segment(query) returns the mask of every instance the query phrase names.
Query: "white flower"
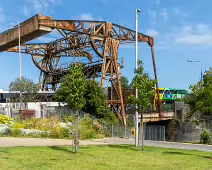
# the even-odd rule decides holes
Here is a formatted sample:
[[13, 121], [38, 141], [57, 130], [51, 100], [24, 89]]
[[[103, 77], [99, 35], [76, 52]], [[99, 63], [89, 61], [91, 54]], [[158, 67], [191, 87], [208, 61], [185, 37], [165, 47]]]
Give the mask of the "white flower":
[[2, 134], [6, 132], [6, 130], [10, 127], [6, 126], [1, 126], [0, 129], [0, 134]]

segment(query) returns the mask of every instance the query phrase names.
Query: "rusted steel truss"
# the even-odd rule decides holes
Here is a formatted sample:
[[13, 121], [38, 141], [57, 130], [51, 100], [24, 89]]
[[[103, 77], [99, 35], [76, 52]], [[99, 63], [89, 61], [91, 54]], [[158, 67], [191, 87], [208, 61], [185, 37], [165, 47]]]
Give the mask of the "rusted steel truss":
[[[62, 57], [84, 58], [87, 62], [83, 62], [84, 74], [89, 78], [101, 77], [101, 86], [103, 87], [106, 80], [110, 82], [112, 88], [118, 97], [115, 101], [112, 97], [108, 102], [112, 110], [116, 112], [120, 120], [126, 125], [126, 117], [122, 93], [120, 78], [120, 67], [118, 53], [119, 46], [123, 43], [135, 41], [135, 31], [129, 29], [109, 22], [90, 21], [68, 20], [53, 20], [50, 18], [41, 17], [38, 21], [39, 26], [46, 27], [57, 30], [63, 38], [61, 38], [49, 43], [40, 43], [22, 44], [21, 51], [22, 53], [31, 54], [33, 62], [41, 70], [40, 79], [40, 84], [42, 89], [48, 89], [50, 84], [52, 85], [52, 89], [56, 90], [57, 85], [62, 77], [67, 74], [70, 66], [68, 63], [61, 65], [59, 64]], [[138, 42], [147, 42], [151, 48], [152, 52], [152, 60], [154, 69], [155, 79], [158, 80], [154, 55], [154, 41], [152, 37], [139, 33], [138, 34]], [[19, 52], [18, 46], [7, 50], [9, 52]]]

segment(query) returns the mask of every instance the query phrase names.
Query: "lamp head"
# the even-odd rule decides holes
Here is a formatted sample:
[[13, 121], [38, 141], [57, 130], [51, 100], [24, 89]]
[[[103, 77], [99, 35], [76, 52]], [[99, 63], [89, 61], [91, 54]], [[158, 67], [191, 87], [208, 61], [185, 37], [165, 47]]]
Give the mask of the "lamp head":
[[141, 12], [141, 10], [140, 9], [136, 9], [136, 12]]

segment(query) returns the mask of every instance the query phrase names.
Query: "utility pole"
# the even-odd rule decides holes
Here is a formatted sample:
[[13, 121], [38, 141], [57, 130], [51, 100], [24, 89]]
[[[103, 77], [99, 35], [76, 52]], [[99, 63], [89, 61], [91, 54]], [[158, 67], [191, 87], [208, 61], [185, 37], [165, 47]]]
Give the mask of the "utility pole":
[[[140, 9], [136, 9], [136, 56], [135, 67], [136, 71], [138, 67], [138, 13], [142, 11]], [[137, 148], [139, 139], [138, 132], [139, 132], [138, 129], [139, 128], [138, 125], [138, 113], [137, 109], [138, 107], [136, 103], [136, 107], [135, 120], [136, 131], [135, 140], [135, 145]], [[136, 87], [136, 99], [138, 99], [138, 90]]]
[[[19, 52], [20, 66], [20, 82], [22, 79], [22, 61], [21, 50], [20, 52], [21, 48], [21, 44], [20, 33], [20, 23], [18, 19], [18, 29], [19, 43]], [[22, 108], [22, 92], [20, 89], [20, 111]]]

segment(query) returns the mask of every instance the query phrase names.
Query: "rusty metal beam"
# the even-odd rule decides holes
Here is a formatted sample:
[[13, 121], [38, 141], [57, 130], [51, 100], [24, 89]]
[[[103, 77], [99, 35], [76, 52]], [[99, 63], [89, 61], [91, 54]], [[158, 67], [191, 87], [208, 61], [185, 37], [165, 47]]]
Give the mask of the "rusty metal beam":
[[[124, 41], [135, 41], [135, 31], [132, 30], [109, 22], [91, 21], [69, 20], [52, 20], [52, 17], [48, 16], [44, 16], [40, 14], [37, 15], [25, 21], [20, 24], [21, 40], [21, 44], [25, 43], [36, 38], [51, 32], [53, 30], [51, 29], [64, 30], [85, 34], [92, 36], [104, 37], [108, 37], [113, 38], [117, 40]], [[0, 52], [8, 50], [8, 49], [13, 47], [18, 46], [18, 26], [16, 26], [0, 34]], [[154, 42], [153, 38], [147, 35], [141, 34], [143, 33], [138, 33], [138, 41], [143, 42], [147, 42], [150, 46], [154, 46]]]
[[[122, 41], [135, 41], [135, 31], [132, 30], [122, 26], [108, 22], [92, 21], [69, 20], [68, 20], [40, 20], [38, 24], [44, 26], [48, 27], [66, 30], [95, 36], [106, 37], [114, 38], [114, 39]], [[141, 42], [147, 42], [150, 46], [154, 46], [154, 42], [153, 38], [147, 35], [140, 33], [138, 33], [138, 41]]]

